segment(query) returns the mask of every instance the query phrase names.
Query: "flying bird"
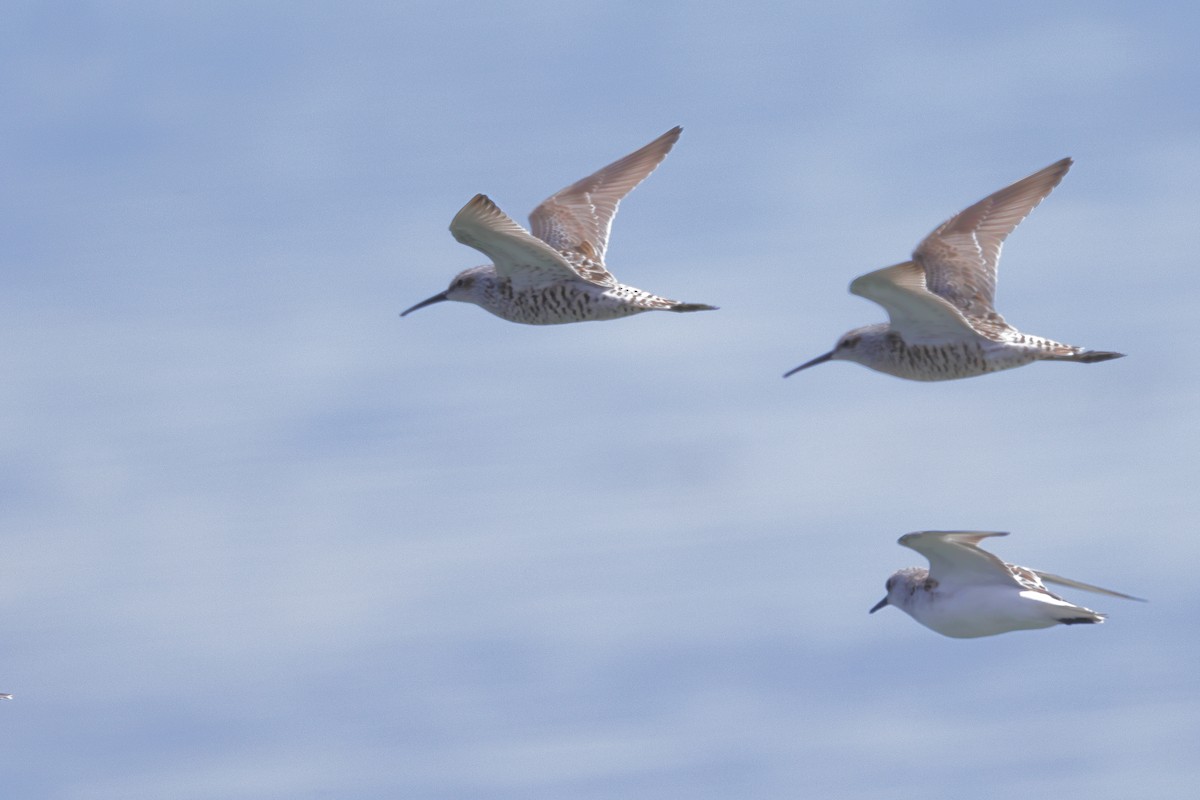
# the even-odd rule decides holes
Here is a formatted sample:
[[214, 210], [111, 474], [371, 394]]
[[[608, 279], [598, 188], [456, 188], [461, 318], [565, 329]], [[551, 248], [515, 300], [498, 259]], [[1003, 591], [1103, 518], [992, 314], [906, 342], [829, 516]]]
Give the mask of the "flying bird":
[[1027, 215], [1059, 184], [1073, 162], [1065, 158], [981, 200], [940, 225], [918, 245], [911, 260], [860, 276], [851, 283], [850, 292], [874, 301], [886, 308], [890, 322], [863, 326], [843, 334], [833, 350], [787, 372], [784, 377], [831, 360], [848, 360], [900, 378], [925, 381], [965, 378], [1045, 360], [1091, 363], [1122, 357], [1122, 353], [1090, 350], [1019, 331], [1004, 320], [994, 307], [997, 266], [1004, 241]]
[[530, 215], [531, 227], [528, 231], [498, 208], [486, 195], [478, 194], [453, 218], [449, 228], [456, 240], [485, 254], [493, 263], [462, 270], [453, 280], [448, 289], [405, 310], [401, 316], [434, 303], [450, 300], [473, 303], [504, 319], [515, 322], [539, 325], [613, 319], [653, 310], [684, 312], [714, 310], [714, 306], [672, 300], [618, 282], [604, 263], [613, 219], [621, 200], [660, 164], [683, 131], [677, 126], [645, 146], [547, 198]]
[[1045, 628], [1060, 624], [1096, 624], [1104, 621], [1104, 615], [1067, 601], [1046, 589], [1045, 582], [1131, 600], [1142, 599], [1045, 572], [1007, 563], [977, 546], [985, 538], [1008, 535], [1002, 532], [953, 531], [925, 531], [906, 534], [898, 542], [924, 555], [929, 560], [930, 568], [910, 567], [896, 571], [886, 582], [887, 596], [869, 610], [871, 614], [888, 605], [897, 607], [925, 626], [948, 637], [971, 638], [994, 635], [1017, 630]]

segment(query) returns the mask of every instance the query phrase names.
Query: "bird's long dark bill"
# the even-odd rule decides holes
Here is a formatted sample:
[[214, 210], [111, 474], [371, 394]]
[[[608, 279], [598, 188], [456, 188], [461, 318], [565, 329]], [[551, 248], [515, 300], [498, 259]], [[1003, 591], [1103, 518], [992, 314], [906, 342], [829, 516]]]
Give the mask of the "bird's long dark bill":
[[429, 305], [448, 300], [447, 292], [442, 292], [409, 308], [399, 315], [402, 317], [416, 310], [420, 309]]
[[872, 614], [884, 607], [888, 605], [888, 599], [886, 596], [874, 606], [870, 609], [869, 613]]
[[822, 355], [785, 373], [783, 377], [788, 377], [800, 371], [808, 368], [828, 361], [832, 359], [833, 353], [832, 351]]

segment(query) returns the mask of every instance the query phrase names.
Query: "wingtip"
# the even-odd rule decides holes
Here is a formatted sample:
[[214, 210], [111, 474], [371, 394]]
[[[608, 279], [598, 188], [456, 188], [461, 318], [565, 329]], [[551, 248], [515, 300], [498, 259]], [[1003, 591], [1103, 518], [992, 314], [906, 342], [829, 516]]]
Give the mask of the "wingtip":
[[677, 125], [658, 137], [646, 147], [652, 147], [657, 146], [661, 147], [665, 146], [666, 152], [670, 152], [678, 141], [681, 136], [683, 130], [682, 126]]
[[[1033, 175], [1046, 174], [1053, 174], [1058, 181], [1062, 179], [1073, 165], [1074, 161], [1072, 157], [1068, 156], [1060, 159], [1033, 173]], [[1058, 185], [1056, 180], [1055, 186]]]
[[450, 229], [453, 231], [456, 221], [460, 219], [464, 213], [472, 212], [477, 210], [481, 207], [486, 208], [494, 205], [488, 196], [482, 193], [478, 193], [463, 205], [455, 215], [450, 224]]
[[648, 147], [661, 144], [666, 143], [668, 152], [672, 149], [679, 139], [683, 130], [682, 126], [676, 125], [655, 139]]
[[977, 536], [982, 538], [1001, 537], [1010, 535], [1009, 531], [985, 531], [963, 530], [925, 530], [911, 532], [903, 535], [897, 540], [899, 544], [907, 546], [908, 543], [917, 538], [924, 535], [940, 535], [944, 536], [954, 534], [965, 534]]
[[461, 241], [455, 229], [467, 218], [478, 218], [501, 215], [506, 216], [502, 210], [486, 194], [480, 193], [472, 197], [453, 217], [448, 227], [457, 240]]
[[1055, 175], [1055, 186], [1061, 183], [1075, 163], [1074, 158], [1067, 156], [1066, 158], [1062, 158], [1046, 167], [1046, 171]]

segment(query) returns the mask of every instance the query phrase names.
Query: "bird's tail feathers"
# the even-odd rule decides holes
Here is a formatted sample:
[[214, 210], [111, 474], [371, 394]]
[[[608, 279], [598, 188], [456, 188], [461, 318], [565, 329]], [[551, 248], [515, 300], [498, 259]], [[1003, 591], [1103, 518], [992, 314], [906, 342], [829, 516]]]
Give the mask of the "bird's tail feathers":
[[1101, 351], [1081, 349], [1075, 352], [1070, 353], [1050, 355], [1044, 357], [1045, 360], [1068, 361], [1080, 363], [1096, 363], [1123, 357], [1126, 354], [1109, 351]]

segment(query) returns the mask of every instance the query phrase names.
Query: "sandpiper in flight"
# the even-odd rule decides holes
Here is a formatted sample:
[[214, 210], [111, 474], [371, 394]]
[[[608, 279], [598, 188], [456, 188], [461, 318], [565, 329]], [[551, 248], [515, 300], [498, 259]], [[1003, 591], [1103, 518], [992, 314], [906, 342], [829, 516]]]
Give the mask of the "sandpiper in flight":
[[1021, 332], [1007, 323], [994, 307], [997, 265], [1004, 240], [1061, 180], [1073, 162], [1067, 157], [979, 201], [939, 226], [918, 245], [911, 260], [863, 275], [852, 282], [849, 291], [879, 303], [887, 310], [890, 322], [863, 326], [842, 335], [833, 350], [785, 373], [785, 377], [828, 360], [848, 360], [905, 379], [932, 381], [970, 377], [1043, 360], [1091, 363], [1121, 357], [1121, 353], [1089, 350]]
[[1018, 630], [1044, 628], [1059, 624], [1092, 624], [1104, 622], [1104, 615], [1069, 602], [1048, 591], [1042, 581], [1131, 600], [1138, 598], [1048, 573], [1010, 564], [978, 547], [978, 543], [988, 537], [1008, 535], [1000, 532], [950, 531], [926, 531], [906, 534], [898, 542], [924, 555], [930, 561], [929, 569], [910, 567], [897, 571], [886, 582], [887, 596], [869, 610], [871, 614], [887, 605], [896, 606], [925, 626], [948, 637], [969, 638], [993, 635]]
[[711, 310], [716, 307], [667, 299], [618, 282], [605, 266], [604, 259], [612, 222], [620, 201], [658, 166], [678, 139], [683, 129], [677, 126], [644, 147], [565, 188], [543, 201], [530, 215], [532, 234], [509, 217], [484, 194], [476, 195], [453, 219], [449, 229], [457, 240], [484, 253], [493, 263], [464, 270], [455, 277], [448, 289], [404, 311], [400, 316], [445, 299], [473, 303], [504, 319], [525, 324], [553, 324], [612, 319], [652, 310], [683, 312]]

